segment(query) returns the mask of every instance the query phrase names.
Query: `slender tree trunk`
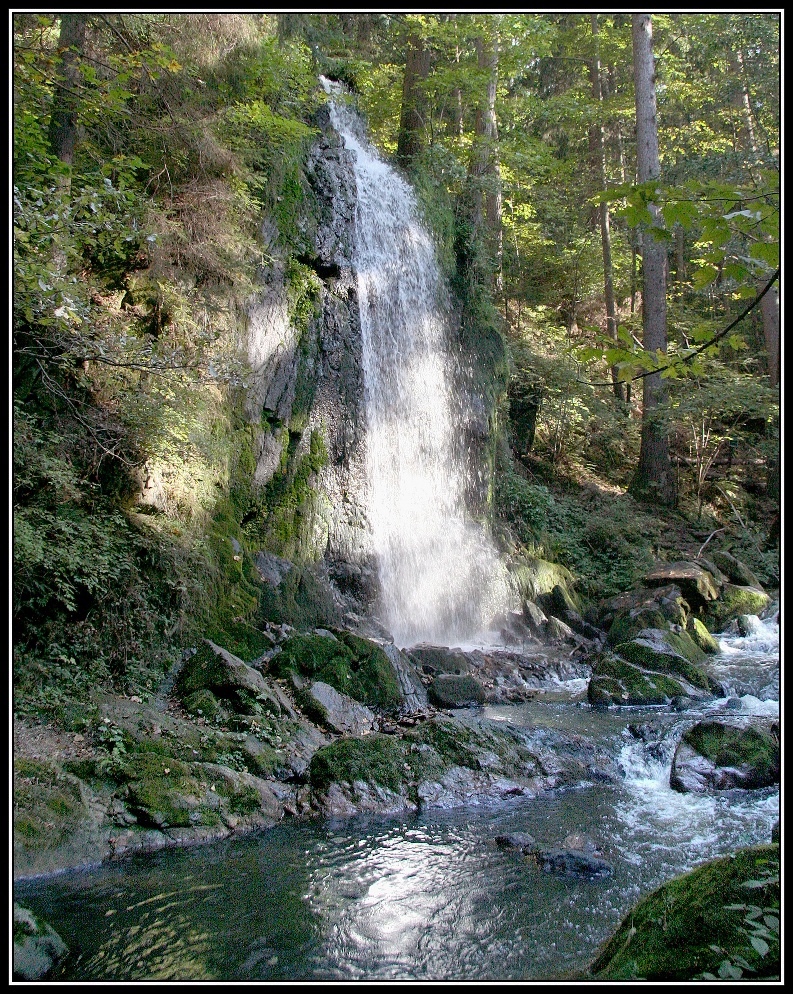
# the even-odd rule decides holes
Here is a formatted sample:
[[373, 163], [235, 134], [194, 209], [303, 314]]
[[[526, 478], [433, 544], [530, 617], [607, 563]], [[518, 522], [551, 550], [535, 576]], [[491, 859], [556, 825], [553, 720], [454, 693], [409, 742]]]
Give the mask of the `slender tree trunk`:
[[779, 296], [775, 285], [765, 295], [761, 301], [761, 310], [764, 336], [768, 355], [768, 365], [769, 379], [772, 386], [777, 386], [779, 382], [780, 317]]
[[430, 52], [426, 49], [420, 36], [414, 32], [409, 36], [403, 85], [403, 93], [397, 151], [398, 161], [405, 166], [424, 148], [423, 132], [425, 120], [423, 105], [426, 99], [422, 91], [421, 84], [428, 78], [430, 69]]
[[[85, 43], [87, 13], [65, 13], [60, 15], [61, 20], [58, 47], [60, 62], [55, 71], [56, 82], [49, 127], [49, 140], [51, 152], [68, 168], [58, 174], [57, 182], [59, 195], [66, 200], [71, 196], [71, 171], [76, 141], [80, 83], [79, 67]], [[53, 247], [52, 263], [54, 272], [65, 273], [67, 261], [63, 243], [56, 237]]]
[[[605, 201], [599, 207], [599, 215], [602, 247], [607, 333], [612, 340], [617, 341], [617, 326], [613, 279], [610, 226], [610, 216], [608, 205]], [[598, 120], [590, 129], [590, 146], [593, 152], [599, 177], [600, 191], [607, 191], [605, 147], [602, 121]], [[600, 69], [597, 13], [592, 13], [591, 18], [592, 33], [595, 43], [595, 54], [590, 67], [590, 77], [592, 85], [592, 94], [600, 112], [603, 98]], [[617, 366], [613, 366], [611, 371], [614, 393], [617, 398], [624, 400], [623, 385], [619, 382]]]
[[682, 284], [686, 278], [685, 239], [685, 230], [682, 225], [677, 224], [675, 228], [675, 279], [678, 284]]
[[86, 13], [66, 13], [61, 15], [61, 22], [58, 49], [61, 61], [56, 71], [56, 82], [49, 128], [49, 142], [52, 153], [62, 162], [71, 167], [75, 145], [80, 82], [79, 75], [79, 65], [84, 47], [87, 17]]
[[501, 220], [502, 202], [498, 148], [498, 134], [495, 108], [498, 76], [498, 42], [496, 38], [488, 41], [480, 37], [475, 41], [479, 68], [488, 71], [487, 89], [477, 108], [475, 125], [476, 139], [470, 170], [470, 174], [479, 180], [476, 191], [475, 220], [476, 227], [481, 228], [484, 221], [488, 250], [492, 260], [495, 289], [500, 292], [503, 286], [502, 264], [503, 246]]
[[[666, 401], [666, 387], [659, 374], [655, 373], [643, 378], [643, 414], [639, 465], [630, 487], [633, 493], [673, 506], [676, 502], [676, 488], [669, 455], [669, 441], [661, 410]], [[640, 184], [660, 179], [655, 82], [652, 46], [652, 24], [650, 14], [632, 14], [633, 62], [637, 127], [637, 150], [638, 180]], [[667, 349], [666, 306], [666, 244], [653, 238], [653, 226], [660, 226], [657, 206], [649, 205], [655, 223], [645, 231], [642, 265], [643, 277], [642, 306], [643, 348], [651, 354], [665, 354]]]

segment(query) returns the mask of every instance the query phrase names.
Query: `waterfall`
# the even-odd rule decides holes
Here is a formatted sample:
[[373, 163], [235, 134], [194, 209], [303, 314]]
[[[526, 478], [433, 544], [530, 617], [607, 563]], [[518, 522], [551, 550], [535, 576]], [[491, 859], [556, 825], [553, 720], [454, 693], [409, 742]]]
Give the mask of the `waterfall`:
[[[382, 618], [399, 646], [424, 641], [448, 644], [474, 638], [506, 604], [505, 571], [484, 528], [467, 516], [464, 498], [465, 470], [461, 449], [462, 406], [454, 394], [450, 342], [450, 302], [430, 235], [419, 221], [415, 198], [409, 185], [381, 158], [367, 141], [361, 118], [347, 102], [331, 98], [331, 122], [354, 157], [357, 187], [355, 267], [360, 309], [367, 436], [366, 459], [369, 518], [380, 577]], [[337, 85], [323, 79], [326, 92], [338, 94]]]

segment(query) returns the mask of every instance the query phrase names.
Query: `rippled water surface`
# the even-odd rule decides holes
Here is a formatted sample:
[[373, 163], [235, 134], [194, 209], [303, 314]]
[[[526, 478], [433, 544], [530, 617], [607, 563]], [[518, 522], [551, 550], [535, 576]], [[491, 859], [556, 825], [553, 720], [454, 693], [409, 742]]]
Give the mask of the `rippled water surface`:
[[[770, 697], [770, 666], [743, 673], [750, 691], [737, 700], [720, 700], [682, 714], [663, 708], [594, 710], [579, 703], [540, 703], [485, 709], [487, 718], [538, 728], [563, 728], [610, 745], [624, 775], [620, 783], [582, 788], [496, 806], [331, 822], [283, 824], [267, 832], [207, 846], [142, 855], [96, 869], [17, 885], [15, 896], [50, 921], [73, 950], [61, 979], [263, 980], [378, 979], [539, 979], [582, 969], [636, 900], [669, 878], [708, 859], [768, 839], [779, 814], [779, 790], [725, 792], [711, 796], [681, 795], [668, 788], [671, 755], [684, 729], [706, 714], [778, 713], [778, 701]], [[541, 845], [556, 846], [571, 832], [587, 832], [614, 869], [612, 877], [596, 882], [548, 876], [519, 854], [496, 847], [494, 836], [511, 831], [529, 832]], [[714, 662], [714, 671], [736, 666], [743, 647], [754, 652], [751, 640], [735, 640]], [[778, 630], [767, 624], [765, 634], [778, 637]]]

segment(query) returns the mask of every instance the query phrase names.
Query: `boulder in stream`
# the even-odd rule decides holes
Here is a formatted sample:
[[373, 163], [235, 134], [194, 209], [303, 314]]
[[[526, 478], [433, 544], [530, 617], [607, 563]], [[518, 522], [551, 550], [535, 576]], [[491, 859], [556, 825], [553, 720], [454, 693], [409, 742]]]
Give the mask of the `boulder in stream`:
[[40, 919], [29, 909], [15, 903], [13, 911], [13, 979], [23, 981], [36, 981], [46, 979], [53, 970], [69, 953], [68, 947], [52, 927]]
[[699, 793], [737, 788], [756, 789], [777, 784], [780, 778], [780, 756], [779, 723], [773, 720], [763, 721], [757, 718], [743, 719], [737, 718], [714, 720], [700, 722], [685, 732], [674, 754], [670, 776], [670, 786], [677, 791]]
[[737, 585], [729, 583], [724, 585], [720, 599], [708, 605], [707, 612], [707, 619], [711, 627], [715, 630], [721, 630], [730, 621], [742, 615], [758, 615], [770, 604], [770, 597], [762, 589], [751, 586]]
[[529, 852], [530, 858], [536, 862], [544, 872], [569, 877], [589, 879], [602, 879], [611, 875], [612, 867], [607, 862], [592, 854], [582, 850], [562, 848], [555, 849], [534, 849]]
[[530, 834], [522, 832], [515, 832], [496, 836], [495, 841], [500, 848], [511, 849], [516, 849], [524, 852], [528, 852], [535, 845], [536, 841]]
[[428, 699], [434, 704], [443, 708], [459, 708], [484, 704], [486, 700], [485, 690], [479, 682], [473, 676], [467, 675], [439, 674], [433, 681], [428, 690]]
[[646, 629], [637, 633], [636, 637], [597, 657], [594, 664], [588, 690], [589, 702], [595, 706], [665, 704], [676, 698], [706, 698], [723, 695], [723, 690], [717, 682], [707, 675], [701, 665], [706, 656], [685, 631], [674, 632], [666, 629]]
[[[740, 979], [746, 969], [745, 979], [779, 978], [780, 969], [779, 912], [779, 845], [761, 845], [710, 861], [690, 872], [671, 880], [641, 900], [627, 914], [613, 936], [604, 944], [588, 970], [588, 977], [600, 981], [687, 981], [697, 979]], [[750, 905], [762, 909], [753, 918]]]

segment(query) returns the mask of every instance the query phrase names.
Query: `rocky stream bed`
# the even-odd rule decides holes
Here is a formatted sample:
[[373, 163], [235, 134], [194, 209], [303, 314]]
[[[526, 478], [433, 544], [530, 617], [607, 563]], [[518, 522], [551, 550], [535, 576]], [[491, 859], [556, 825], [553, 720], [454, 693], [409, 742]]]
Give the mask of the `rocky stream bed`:
[[[455, 863], [453, 836], [460, 835], [462, 851], [509, 879], [492, 899], [510, 921], [518, 914], [513, 893], [535, 893], [546, 912], [564, 894], [581, 908], [570, 920], [575, 933], [589, 912], [599, 924], [578, 948], [565, 941], [557, 958], [546, 926], [537, 926], [530, 957], [513, 950], [502, 961], [491, 951], [459, 976], [529, 977], [581, 971], [636, 897], [659, 885], [672, 887], [675, 923], [696, 912], [700, 878], [675, 876], [712, 858], [707, 915], [737, 902], [735, 888], [752, 879], [758, 891], [741, 906], [764, 909], [748, 930], [736, 910], [695, 929], [698, 947], [671, 967], [664, 958], [672, 940], [653, 932], [657, 918], [647, 911], [648, 946], [626, 958], [639, 939], [611, 940], [593, 960], [593, 977], [690, 977], [733, 970], [750, 977], [778, 975], [778, 845], [732, 852], [742, 846], [769, 843], [779, 807], [778, 622], [768, 595], [725, 561], [660, 565], [636, 588], [582, 615], [571, 592], [559, 583], [501, 620], [488, 646], [397, 648], [392, 642], [340, 628], [299, 631], [286, 625], [235, 625], [223, 646], [209, 640], [187, 651], [158, 691], [147, 698], [101, 692], [60, 718], [60, 728], [17, 723], [15, 734], [15, 876], [22, 907], [15, 918], [15, 969], [20, 976], [106, 977], [161, 976], [186, 980], [184, 961], [170, 972], [146, 954], [133, 969], [128, 951], [117, 950], [117, 964], [104, 975], [99, 953], [69, 918], [75, 894], [88, 896], [77, 917], [98, 915], [107, 879], [149, 878], [153, 850], [181, 850], [153, 867], [217, 867], [218, 847], [184, 850], [191, 843], [241, 839], [224, 853], [263, 852], [284, 873], [277, 838], [291, 851], [309, 836], [316, 843], [340, 824], [380, 825], [340, 830], [358, 840], [376, 863], [380, 835], [396, 846], [418, 831], [430, 859], [435, 843]], [[293, 957], [283, 975], [283, 954], [276, 951], [247, 974], [233, 957], [206, 977], [377, 975], [385, 969], [368, 939], [354, 956], [336, 947], [326, 973], [310, 958]], [[395, 959], [393, 976], [441, 976], [435, 918], [429, 914], [422, 926], [431, 955], [421, 957], [418, 931]], [[410, 885], [416, 904], [412, 929], [418, 929], [426, 894]], [[473, 886], [466, 869], [455, 868], [450, 879]], [[609, 896], [580, 904], [600, 886]], [[707, 626], [728, 632], [715, 640]], [[306, 853], [305, 867], [322, 867]]]

